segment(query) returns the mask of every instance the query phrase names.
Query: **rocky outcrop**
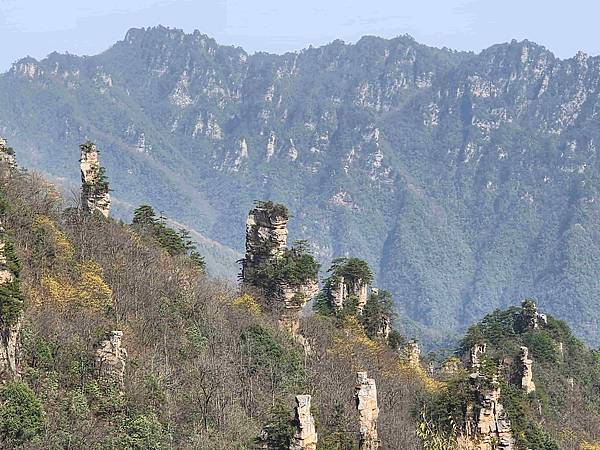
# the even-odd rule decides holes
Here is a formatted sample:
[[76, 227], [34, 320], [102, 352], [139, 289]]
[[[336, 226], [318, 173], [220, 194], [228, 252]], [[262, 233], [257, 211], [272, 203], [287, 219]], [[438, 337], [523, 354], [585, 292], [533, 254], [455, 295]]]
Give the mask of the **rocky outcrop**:
[[[291, 267], [301, 258], [304, 250], [288, 249], [287, 245], [288, 229], [287, 231], [288, 212], [285, 206], [271, 202], [260, 202], [250, 211], [246, 225], [246, 252], [245, 257], [242, 261], [242, 272], [241, 277], [244, 284], [262, 289], [270, 302], [279, 312], [279, 322], [293, 334], [297, 335], [299, 328], [299, 322], [301, 311], [306, 304], [318, 291], [317, 271], [313, 274], [297, 274], [292, 278], [278, 271], [282, 262]], [[268, 266], [269, 270], [265, 271]]]
[[522, 330], [536, 330], [543, 327], [547, 326], [547, 322], [548, 322], [546, 314], [542, 314], [538, 312], [537, 306], [535, 302], [531, 300], [526, 300], [522, 302], [522, 307], [519, 320]]
[[263, 264], [283, 255], [287, 247], [287, 239], [288, 235], [287, 224], [289, 219], [287, 209], [281, 205], [279, 205], [269, 202], [261, 202], [254, 208], [249, 213], [246, 223], [246, 251], [244, 260], [242, 262], [242, 279], [250, 282], [248, 274], [251, 269], [260, 267]]
[[389, 316], [382, 316], [377, 330], [376, 337], [382, 341], [387, 342], [389, 338], [392, 329], [391, 326], [391, 320]]
[[420, 367], [420, 357], [421, 351], [417, 340], [410, 340], [407, 344], [404, 349], [404, 356], [409, 365], [413, 367]]
[[472, 450], [514, 450], [514, 439], [511, 424], [500, 401], [500, 389], [497, 381], [495, 378], [489, 387], [485, 387], [479, 386], [477, 392], [477, 403], [467, 405], [467, 415], [465, 435], [459, 440], [465, 449]]
[[377, 393], [375, 380], [367, 377], [367, 372], [357, 372], [357, 382], [355, 390], [355, 395], [357, 408], [359, 415], [360, 450], [376, 450], [380, 448], [380, 442], [378, 437], [377, 422], [379, 414], [379, 410], [377, 400]]
[[342, 309], [350, 296], [355, 296], [357, 299], [357, 303], [356, 307], [357, 313], [361, 314], [368, 299], [368, 285], [362, 279], [349, 277], [339, 276], [333, 282], [330, 290], [331, 302], [337, 312]]
[[19, 362], [20, 340], [20, 333], [22, 321], [20, 316], [16, 321], [3, 327], [0, 331], [0, 380], [11, 380], [19, 377], [19, 372], [20, 366]]
[[96, 350], [95, 355], [95, 360], [96, 368], [99, 380], [106, 385], [115, 386], [121, 389], [124, 387], [124, 378], [127, 355], [127, 351], [122, 346], [122, 341], [123, 331], [110, 331], [107, 335], [105, 340], [101, 341]]
[[473, 373], [478, 373], [481, 366], [481, 360], [486, 351], [487, 347], [486, 343], [477, 343], [472, 346], [470, 350], [469, 357], [469, 367]]
[[533, 361], [529, 358], [528, 351], [529, 353], [528, 347], [522, 346], [520, 350], [520, 368], [521, 386], [524, 391], [528, 394], [535, 391], [536, 387], [533, 381], [533, 374], [532, 369]]
[[14, 152], [12, 148], [8, 146], [7, 142], [4, 138], [0, 137], [0, 165], [7, 168], [9, 171], [17, 167]]
[[296, 398], [295, 419], [296, 431], [290, 446], [290, 450], [316, 450], [318, 437], [316, 431], [314, 418], [311, 413], [311, 395], [298, 395]]
[[16, 258], [13, 252], [12, 247], [1, 224], [0, 225], [0, 286], [3, 290], [3, 315], [0, 319], [0, 380], [4, 381], [14, 379], [19, 376], [19, 370], [20, 332], [22, 321], [22, 317], [23, 301], [20, 292], [18, 268]]
[[500, 401], [501, 393], [497, 374], [490, 379], [488, 375], [481, 374], [480, 370], [486, 350], [486, 344], [481, 343], [473, 346], [470, 351], [471, 387], [474, 391], [473, 397], [477, 400], [468, 403], [466, 408], [465, 427], [463, 435], [459, 439], [460, 448], [467, 450], [514, 450], [514, 440], [511, 424]]
[[283, 307], [279, 322], [294, 335], [297, 335], [299, 330], [299, 318], [302, 310], [308, 301], [318, 293], [319, 287], [316, 279], [310, 280], [305, 284], [298, 286], [294, 286], [287, 284], [281, 285], [278, 297], [282, 302]]
[[356, 307], [356, 313], [361, 315], [368, 300], [368, 293], [369, 287], [372, 277], [372, 273], [366, 261], [361, 260], [357, 258], [339, 258], [334, 260], [330, 269], [331, 275], [326, 281], [325, 292], [329, 302], [335, 312], [339, 312], [347, 305], [350, 298], [353, 300], [352, 305]]
[[104, 168], [100, 166], [98, 156], [98, 150], [94, 143], [88, 141], [80, 146], [81, 154], [80, 163], [81, 179], [82, 183], [81, 206], [84, 211], [90, 214], [99, 213], [105, 217], [109, 217], [110, 205], [110, 197], [108, 184], [104, 172]]

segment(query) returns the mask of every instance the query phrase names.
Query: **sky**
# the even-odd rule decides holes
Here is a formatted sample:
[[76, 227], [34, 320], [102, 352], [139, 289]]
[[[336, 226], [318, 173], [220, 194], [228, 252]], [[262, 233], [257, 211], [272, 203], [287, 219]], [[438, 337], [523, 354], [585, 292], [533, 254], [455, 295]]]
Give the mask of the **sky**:
[[85, 55], [100, 53], [125, 36], [128, 28], [161, 25], [184, 29], [188, 33], [196, 29], [215, 38], [219, 43], [239, 45], [249, 52], [264, 51], [279, 53], [325, 44], [339, 38], [352, 43], [364, 35], [390, 37], [410, 33], [417, 41], [431, 46], [478, 51], [496, 43], [526, 39], [542, 44], [562, 58], [569, 58], [580, 50], [592, 55], [600, 55], [600, 28], [597, 24], [600, 13], [600, 1], [594, 0], [292, 0], [0, 0], [0, 71], [6, 71], [14, 61], [28, 55], [39, 59], [54, 51]]

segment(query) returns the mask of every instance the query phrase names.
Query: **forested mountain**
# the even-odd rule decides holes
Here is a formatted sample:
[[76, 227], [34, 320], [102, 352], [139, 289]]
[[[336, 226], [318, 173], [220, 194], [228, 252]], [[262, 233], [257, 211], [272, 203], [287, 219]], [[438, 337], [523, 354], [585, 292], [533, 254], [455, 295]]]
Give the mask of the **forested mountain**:
[[249, 213], [242, 281], [237, 287], [205, 275], [202, 257], [194, 249], [187, 234], [168, 227], [149, 204], [137, 207], [130, 225], [110, 218], [109, 182], [92, 142], [81, 145], [82, 201], [65, 205], [55, 187], [36, 174], [14, 166], [14, 151], [0, 142], [0, 413], [0, 446], [7, 449], [88, 448], [98, 449], [317, 450], [596, 450], [600, 444], [600, 354], [574, 337], [565, 323], [539, 311], [532, 300], [491, 314], [469, 329], [453, 356], [446, 358], [421, 357], [417, 343], [407, 340], [391, 326], [394, 313], [389, 293], [373, 288], [372, 272], [366, 262], [355, 257], [335, 259], [312, 311], [307, 302], [314, 295], [319, 264], [305, 242], [287, 246], [288, 209], [282, 204], [259, 201]]
[[[579, 336], [596, 345], [600, 340], [599, 248], [600, 222], [596, 199], [599, 186], [598, 133], [600, 58], [580, 54], [562, 61], [543, 47], [527, 41], [496, 45], [477, 54], [426, 47], [405, 36], [389, 40], [369, 36], [352, 45], [337, 41], [325, 46], [282, 55], [248, 54], [239, 48], [222, 46], [203, 34], [157, 27], [130, 30], [124, 39], [100, 55], [85, 57], [53, 53], [40, 62], [26, 57], [0, 77], [0, 132], [19, 148], [19, 161], [70, 187], [77, 174], [73, 167], [77, 145], [89, 137], [98, 143], [112, 181], [114, 204], [126, 218], [135, 206], [147, 202], [206, 237], [241, 251], [245, 216], [255, 198], [282, 201], [296, 214], [290, 232], [296, 239], [308, 239], [322, 263], [348, 254], [366, 259], [374, 270], [378, 286], [391, 291], [408, 334], [420, 333], [430, 340], [445, 340], [495, 308], [511, 305], [528, 295], [537, 299], [541, 308], [567, 320]], [[222, 272], [236, 273], [232, 252], [225, 263]]]

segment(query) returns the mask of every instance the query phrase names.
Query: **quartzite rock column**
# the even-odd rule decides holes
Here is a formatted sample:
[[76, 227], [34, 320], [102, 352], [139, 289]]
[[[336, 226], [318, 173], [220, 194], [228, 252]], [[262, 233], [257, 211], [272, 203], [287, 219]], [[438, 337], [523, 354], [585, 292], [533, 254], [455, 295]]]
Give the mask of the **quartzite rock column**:
[[316, 450], [317, 446], [317, 436], [314, 419], [311, 413], [311, 395], [296, 395], [295, 421], [297, 429], [289, 450]]
[[379, 409], [377, 403], [377, 393], [375, 380], [367, 377], [367, 372], [357, 372], [357, 382], [355, 390], [355, 395], [357, 408], [359, 415], [360, 450], [376, 450], [380, 448], [380, 443], [378, 438], [377, 425], [377, 421], [379, 413]]
[[536, 387], [533, 381], [533, 374], [532, 369], [533, 361], [529, 358], [528, 351], [529, 353], [528, 347], [522, 346], [520, 350], [521, 374], [521, 386], [526, 392], [528, 394], [535, 391]]
[[4, 381], [13, 379], [19, 376], [19, 342], [22, 319], [22, 314], [23, 302], [20, 295], [20, 290], [16, 263], [14, 254], [10, 243], [7, 239], [5, 231], [0, 223], [0, 285], [5, 291], [6, 311], [6, 317], [3, 316], [0, 327], [0, 380]]
[[110, 207], [110, 197], [108, 185], [104, 175], [104, 170], [99, 163], [97, 146], [93, 143], [88, 141], [80, 146], [81, 154], [80, 163], [81, 179], [82, 183], [81, 204], [84, 211], [90, 214], [97, 212], [108, 218]]

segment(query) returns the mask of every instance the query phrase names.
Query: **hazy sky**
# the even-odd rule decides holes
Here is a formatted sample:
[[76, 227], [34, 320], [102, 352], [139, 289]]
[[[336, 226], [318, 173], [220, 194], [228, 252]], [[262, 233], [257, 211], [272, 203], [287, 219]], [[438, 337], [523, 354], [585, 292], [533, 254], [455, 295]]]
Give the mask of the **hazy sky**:
[[366, 34], [390, 37], [408, 33], [424, 44], [477, 51], [495, 43], [527, 38], [544, 45], [561, 57], [571, 57], [579, 49], [593, 55], [600, 54], [600, 28], [598, 22], [600, 2], [594, 0], [309, 0], [0, 0], [0, 71], [6, 70], [12, 62], [26, 55], [40, 58], [55, 50], [79, 54], [96, 54], [122, 38], [129, 28], [161, 24], [190, 31], [197, 29], [216, 38], [221, 43], [240, 45], [250, 52], [261, 50], [276, 52], [300, 49], [309, 45], [320, 45], [338, 38], [351, 42]]

